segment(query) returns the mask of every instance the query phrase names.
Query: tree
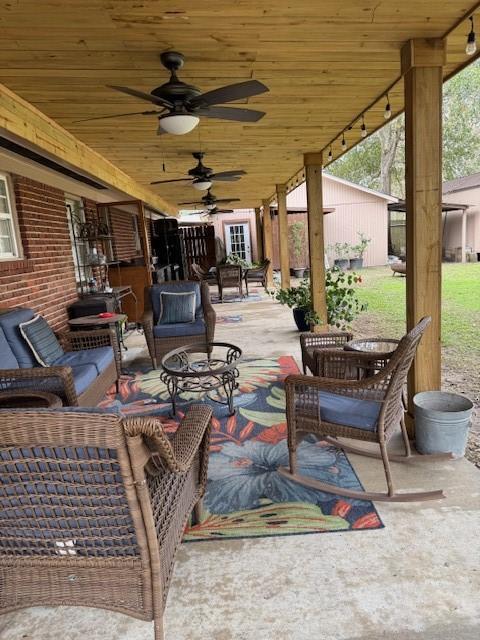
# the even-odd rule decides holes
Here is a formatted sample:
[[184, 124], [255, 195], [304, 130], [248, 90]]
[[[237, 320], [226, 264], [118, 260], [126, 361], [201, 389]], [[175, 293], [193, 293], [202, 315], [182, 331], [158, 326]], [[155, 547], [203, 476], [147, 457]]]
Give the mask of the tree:
[[[480, 60], [467, 67], [444, 85], [443, 112], [443, 179], [448, 180], [472, 174], [480, 170], [480, 102], [478, 92], [480, 84]], [[404, 180], [405, 149], [404, 142], [404, 118], [402, 114], [329, 166], [328, 171], [334, 175], [385, 193], [392, 193], [403, 199], [405, 193]]]

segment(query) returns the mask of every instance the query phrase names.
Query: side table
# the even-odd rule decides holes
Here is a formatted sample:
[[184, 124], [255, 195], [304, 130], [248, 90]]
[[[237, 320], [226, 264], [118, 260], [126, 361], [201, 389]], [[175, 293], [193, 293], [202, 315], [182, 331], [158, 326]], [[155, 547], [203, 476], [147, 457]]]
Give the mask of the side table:
[[127, 319], [127, 315], [123, 314], [114, 314], [107, 318], [102, 318], [97, 315], [92, 315], [75, 318], [68, 321], [69, 326], [73, 329], [94, 329], [114, 326], [117, 338], [117, 353], [114, 354], [121, 367], [122, 355], [122, 346], [127, 351], [127, 347], [124, 345], [123, 340], [121, 326]]
[[61, 398], [54, 394], [47, 392], [43, 392], [26, 389], [18, 389], [16, 390], [0, 392], [0, 409], [15, 408], [59, 408], [63, 407]]

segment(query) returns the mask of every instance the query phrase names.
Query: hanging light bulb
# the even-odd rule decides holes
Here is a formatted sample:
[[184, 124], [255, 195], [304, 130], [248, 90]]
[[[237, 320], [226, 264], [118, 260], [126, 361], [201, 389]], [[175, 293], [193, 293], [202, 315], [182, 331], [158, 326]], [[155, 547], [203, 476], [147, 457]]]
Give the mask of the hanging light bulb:
[[345, 135], [343, 131], [342, 136], [341, 147], [342, 151], [346, 151], [347, 149], [347, 144], [345, 139]]
[[367, 130], [364, 119], [364, 115], [362, 115], [362, 123], [360, 129], [361, 127], [361, 137], [363, 138], [367, 137]]
[[388, 92], [386, 95], [387, 102], [385, 107], [384, 116], [385, 120], [386, 120], [390, 119], [392, 114], [390, 102]]
[[330, 163], [333, 159], [332, 147], [331, 146], [328, 154], [328, 160]]
[[474, 20], [473, 16], [470, 16], [471, 25], [471, 29], [468, 35], [466, 47], [465, 51], [468, 56], [474, 55], [477, 49], [476, 40], [476, 35], [474, 31]]

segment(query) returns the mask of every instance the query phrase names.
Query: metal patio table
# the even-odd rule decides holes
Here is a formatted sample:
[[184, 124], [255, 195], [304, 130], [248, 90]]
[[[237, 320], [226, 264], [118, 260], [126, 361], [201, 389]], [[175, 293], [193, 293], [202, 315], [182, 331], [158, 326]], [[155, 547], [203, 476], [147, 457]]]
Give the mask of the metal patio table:
[[[160, 379], [166, 384], [172, 406], [172, 415], [176, 414], [176, 402], [177, 396], [185, 392], [206, 394], [209, 399], [228, 406], [229, 415], [234, 415], [235, 411], [233, 404], [233, 393], [239, 386], [237, 380], [239, 373], [237, 366], [242, 356], [242, 350], [233, 344], [221, 342], [203, 342], [180, 347], [169, 352], [162, 358], [161, 365], [163, 370], [160, 374]], [[226, 397], [225, 402], [211, 396], [211, 392], [223, 389]]]

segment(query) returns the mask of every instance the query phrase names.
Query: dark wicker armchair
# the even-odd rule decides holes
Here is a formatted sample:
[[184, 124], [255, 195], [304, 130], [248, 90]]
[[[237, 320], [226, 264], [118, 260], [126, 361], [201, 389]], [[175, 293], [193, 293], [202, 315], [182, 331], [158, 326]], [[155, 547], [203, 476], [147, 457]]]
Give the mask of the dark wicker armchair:
[[216, 284], [217, 280], [215, 270], [212, 272], [208, 269], [203, 268], [202, 266], [194, 262], [193, 261], [190, 267], [191, 271], [192, 279], [200, 281], [205, 281], [209, 284]]
[[[282, 474], [303, 485], [346, 497], [373, 500], [402, 501], [432, 500], [444, 497], [440, 491], [395, 494], [390, 468], [389, 460], [398, 461], [432, 459], [439, 456], [412, 456], [404, 419], [403, 389], [419, 342], [431, 318], [423, 318], [415, 328], [402, 338], [392, 356], [382, 360], [382, 355], [350, 351], [330, 350], [328, 358], [324, 358], [324, 363], [329, 369], [325, 372], [332, 377], [288, 376], [285, 380], [287, 408], [288, 442], [291, 470], [281, 469]], [[297, 474], [297, 443], [306, 433], [313, 433], [322, 437], [331, 444], [348, 451], [382, 459], [388, 487], [388, 493], [375, 493], [345, 489]], [[401, 430], [405, 447], [405, 456], [389, 456], [386, 445], [397, 430]], [[371, 451], [338, 442], [339, 437], [377, 443], [380, 448], [380, 457]], [[366, 375], [352, 375], [352, 371], [367, 369]]]
[[84, 606], [112, 610], [154, 623], [155, 640], [163, 640], [162, 618], [176, 554], [188, 517], [203, 495], [206, 481], [211, 410], [205, 404], [191, 407], [175, 435], [169, 439], [156, 419], [146, 417], [124, 418], [119, 415], [78, 409], [70, 412], [45, 410], [3, 411], [0, 417], [0, 502], [2, 517], [0, 532], [0, 613], [36, 606]]
[[[209, 287], [206, 281], [171, 281], [146, 288], [144, 297], [145, 307], [141, 321], [153, 367], [155, 369], [163, 356], [170, 351], [181, 346], [197, 343], [208, 343], [213, 341], [215, 332], [216, 314], [210, 301]], [[194, 290], [199, 299], [195, 322], [175, 325], [158, 326], [158, 300], [161, 292], [185, 292]]]
[[242, 268], [238, 265], [219, 265], [217, 268], [217, 281], [220, 299], [222, 303], [223, 301], [224, 288], [233, 288], [238, 289], [239, 294], [243, 299], [243, 291]]
[[270, 265], [270, 260], [265, 259], [260, 266], [250, 268], [245, 271], [244, 278], [246, 289], [246, 293], [248, 297], [249, 293], [248, 288], [249, 283], [260, 283], [264, 288], [267, 292], [267, 275], [268, 269]]
[[303, 373], [306, 374], [308, 368], [313, 375], [322, 375], [321, 370], [321, 365], [319, 366], [319, 361], [322, 357], [322, 351], [326, 349], [343, 349], [346, 343], [353, 339], [353, 334], [346, 332], [338, 332], [318, 333], [309, 332], [300, 334], [300, 339], [302, 358]]

